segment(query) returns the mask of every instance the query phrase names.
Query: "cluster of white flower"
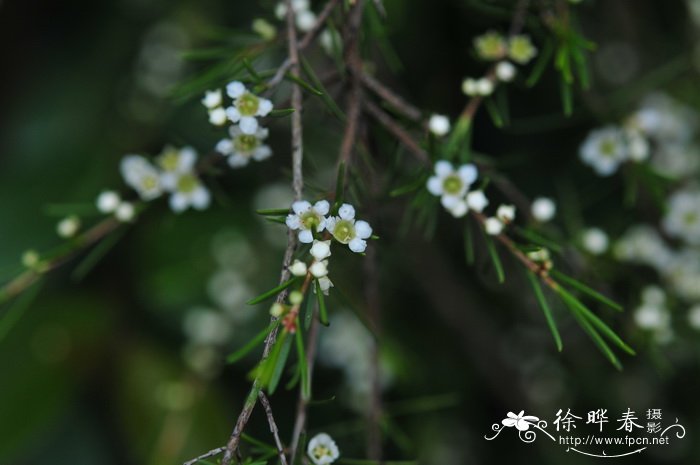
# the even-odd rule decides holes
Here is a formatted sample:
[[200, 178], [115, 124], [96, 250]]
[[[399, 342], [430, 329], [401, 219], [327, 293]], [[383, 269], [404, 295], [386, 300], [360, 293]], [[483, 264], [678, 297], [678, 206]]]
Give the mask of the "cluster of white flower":
[[694, 111], [662, 94], [653, 94], [644, 100], [639, 109], [626, 118], [622, 126], [610, 125], [591, 131], [580, 147], [579, 154], [583, 163], [590, 165], [599, 176], [609, 176], [615, 173], [624, 162], [643, 162], [649, 160], [653, 168], [660, 173], [672, 177], [687, 177], [697, 173], [700, 168], [699, 149], [693, 140], [698, 126], [698, 118]]
[[673, 338], [673, 331], [671, 325], [671, 316], [666, 304], [667, 297], [664, 291], [657, 286], [648, 286], [643, 289], [641, 296], [641, 303], [634, 313], [634, 319], [637, 325], [642, 329], [651, 332], [656, 342], [663, 344], [671, 342]]
[[329, 465], [340, 457], [340, 452], [335, 442], [332, 437], [325, 433], [319, 433], [312, 438], [308, 443], [307, 449], [307, 453], [312, 462], [316, 465]]
[[517, 73], [517, 69], [513, 62], [524, 66], [536, 56], [537, 50], [527, 35], [514, 35], [508, 38], [495, 31], [490, 31], [474, 39], [474, 45], [478, 56], [483, 60], [496, 62], [493, 71], [493, 77], [467, 78], [462, 82], [462, 91], [469, 96], [487, 96], [494, 92], [496, 82], [511, 82]]
[[292, 211], [286, 218], [286, 224], [291, 230], [297, 231], [299, 242], [306, 244], [311, 244], [310, 253], [314, 259], [308, 267], [304, 261], [296, 260], [290, 267], [290, 272], [296, 276], [304, 276], [310, 273], [318, 281], [322, 291], [327, 294], [329, 289], [333, 285], [328, 276], [328, 259], [331, 254], [331, 245], [333, 241], [346, 245], [352, 251], [356, 253], [363, 253], [367, 246], [367, 241], [372, 235], [372, 229], [368, 222], [355, 219], [355, 209], [352, 205], [345, 203], [338, 208], [337, 215], [331, 215], [329, 201], [321, 200], [312, 205], [309, 201], [297, 201], [292, 204]]
[[668, 201], [666, 214], [661, 222], [664, 229], [671, 237], [678, 238], [691, 245], [696, 246], [700, 246], [700, 189], [695, 186], [688, 188], [683, 188], [672, 194]]
[[272, 153], [271, 148], [263, 143], [268, 136], [268, 130], [260, 126], [257, 118], [266, 116], [272, 111], [273, 105], [270, 100], [257, 96], [247, 89], [244, 84], [238, 81], [233, 81], [226, 86], [226, 93], [232, 100], [232, 104], [225, 108], [221, 89], [206, 92], [202, 102], [209, 112], [209, 121], [216, 126], [223, 126], [228, 122], [232, 123], [229, 128], [229, 137], [220, 140], [216, 146], [216, 151], [227, 157], [231, 167], [237, 168], [246, 166], [250, 160], [261, 161], [270, 157]]
[[[164, 193], [170, 193], [169, 205], [174, 212], [181, 212], [190, 207], [200, 210], [206, 209], [210, 202], [210, 194], [195, 172], [195, 165], [197, 158], [197, 153], [192, 147], [177, 149], [168, 145], [156, 159], [155, 165], [145, 158], [139, 155], [128, 155], [122, 160], [120, 168], [122, 176], [127, 185], [136, 190], [142, 200], [149, 201], [157, 198]], [[133, 208], [130, 216], [128, 211], [120, 211], [119, 205], [124, 206], [113, 196], [108, 194], [107, 199], [102, 199], [105, 212], [109, 212], [114, 205], [118, 205], [114, 211], [116, 215], [126, 218], [133, 217]]]
[[[478, 168], [472, 164], [465, 164], [455, 168], [449, 161], [441, 160], [434, 164], [434, 175], [427, 180], [426, 186], [428, 191], [435, 196], [439, 197], [443, 207], [456, 218], [464, 217], [470, 210], [481, 214], [490, 202], [482, 190], [469, 190], [478, 178]], [[511, 205], [501, 205], [497, 208], [496, 215], [485, 219], [484, 224], [485, 231], [491, 235], [499, 235], [505, 226], [515, 219], [515, 207]]]
[[[310, 8], [310, 0], [291, 0], [291, 6], [295, 16], [296, 28], [303, 32], [307, 32], [312, 29], [317, 19], [316, 15]], [[287, 14], [287, 5], [286, 1], [282, 0], [275, 6], [275, 15], [279, 21], [285, 21]]]

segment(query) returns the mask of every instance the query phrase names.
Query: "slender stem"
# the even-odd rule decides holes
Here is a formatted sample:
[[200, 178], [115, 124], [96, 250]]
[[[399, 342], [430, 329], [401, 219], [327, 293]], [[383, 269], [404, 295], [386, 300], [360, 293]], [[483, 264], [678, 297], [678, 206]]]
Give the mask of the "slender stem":
[[408, 102], [404, 98], [400, 96], [391, 89], [380, 82], [380, 81], [366, 73], [362, 73], [361, 76], [362, 83], [368, 88], [406, 117], [416, 122], [421, 121], [422, 115], [421, 110]]
[[283, 445], [279, 436], [279, 431], [274, 418], [270, 403], [267, 397], [261, 390], [259, 393], [259, 398], [264, 410], [265, 410], [271, 432], [275, 441], [276, 446], [278, 451], [279, 460], [281, 465], [287, 465], [287, 461]]
[[367, 249], [364, 263], [365, 275], [365, 296], [367, 304], [367, 314], [374, 336], [371, 340], [370, 366], [371, 390], [367, 435], [367, 449], [368, 459], [380, 462], [382, 458], [382, 447], [381, 424], [383, 408], [382, 403], [379, 340], [381, 333], [381, 312], [380, 287], [377, 252], [375, 247], [371, 247]]
[[223, 447], [219, 447], [211, 450], [207, 452], [184, 463], [183, 465], [193, 465], [197, 464], [201, 460], [213, 457], [223, 452], [227, 448]]

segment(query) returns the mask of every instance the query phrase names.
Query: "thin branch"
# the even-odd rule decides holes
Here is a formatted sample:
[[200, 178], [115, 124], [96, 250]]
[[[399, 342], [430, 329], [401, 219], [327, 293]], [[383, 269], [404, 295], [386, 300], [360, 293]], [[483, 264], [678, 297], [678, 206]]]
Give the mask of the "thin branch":
[[408, 102], [388, 87], [372, 76], [367, 73], [362, 73], [361, 76], [362, 83], [381, 98], [398, 111], [404, 116], [413, 121], [420, 122], [422, 118], [422, 111]]
[[364, 109], [383, 126], [398, 140], [420, 161], [427, 164], [431, 162], [428, 154], [413, 138], [409, 132], [400, 125], [392, 118], [375, 104], [368, 100], [364, 102]]
[[374, 336], [371, 340], [370, 370], [371, 385], [370, 408], [367, 435], [367, 449], [368, 459], [379, 462], [382, 460], [382, 446], [381, 421], [383, 413], [382, 400], [380, 363], [379, 338], [381, 334], [381, 314], [380, 283], [378, 265], [377, 251], [374, 246], [367, 249], [364, 265], [365, 273], [365, 296], [367, 303], [367, 314]]
[[[291, 464], [293, 465], [297, 452], [301, 435], [305, 429], [307, 417], [308, 406], [310, 399], [305, 397], [302, 390], [300, 389], [295, 421], [292, 437], [290, 444], [290, 456]], [[307, 361], [307, 375], [310, 381], [313, 374], [314, 364], [316, 357], [317, 345], [320, 327], [320, 322], [318, 312], [318, 306], [315, 306], [314, 313], [307, 337], [306, 355]]]
[[287, 465], [287, 461], [283, 445], [279, 436], [279, 431], [274, 418], [270, 403], [267, 397], [264, 392], [260, 391], [259, 396], [260, 401], [263, 408], [265, 410], [271, 432], [275, 441], [276, 446], [278, 451], [279, 460], [281, 465]]
[[184, 463], [183, 465], [194, 465], [198, 463], [200, 461], [208, 458], [213, 457], [223, 452], [226, 448], [224, 447], [218, 447], [220, 448], [213, 449], [208, 452], [197, 457]]
[[[340, 0], [329, 0], [317, 17], [316, 21], [312, 27], [304, 36], [297, 46], [298, 51], [304, 50], [313, 43]], [[286, 74], [293, 66], [291, 56], [289, 56], [282, 64], [272, 78], [267, 83], [267, 88], [272, 88], [279, 84], [284, 78]]]

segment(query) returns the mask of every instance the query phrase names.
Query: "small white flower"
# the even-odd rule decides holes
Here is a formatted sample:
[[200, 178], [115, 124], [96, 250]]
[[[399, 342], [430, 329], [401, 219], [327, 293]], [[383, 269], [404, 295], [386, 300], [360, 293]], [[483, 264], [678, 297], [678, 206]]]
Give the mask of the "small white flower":
[[228, 162], [231, 167], [236, 168], [242, 167], [247, 165], [250, 159], [257, 161], [262, 161], [270, 157], [273, 154], [271, 148], [263, 143], [269, 133], [268, 129], [260, 127], [252, 134], [245, 134], [240, 127], [234, 125], [229, 128], [230, 138], [220, 140], [216, 146], [216, 151], [228, 157]]
[[327, 221], [325, 216], [329, 213], [330, 207], [329, 201], [321, 200], [312, 205], [307, 201], [297, 201], [292, 204], [293, 213], [289, 214], [286, 219], [286, 224], [290, 229], [299, 231], [298, 236], [300, 242], [305, 243], [310, 243], [314, 241], [313, 232], [321, 233], [326, 227]]
[[443, 160], [439, 160], [434, 166], [435, 175], [429, 178], [426, 185], [429, 192], [434, 195], [441, 197], [441, 204], [449, 211], [458, 208], [463, 208], [459, 204], [464, 201], [464, 197], [472, 183], [477, 180], [478, 171], [475, 165], [471, 164], [465, 164], [455, 169], [452, 164]]
[[142, 200], [151, 200], [160, 196], [163, 191], [159, 171], [149, 162], [145, 158], [138, 155], [127, 155], [122, 160], [120, 167], [121, 174], [126, 184], [136, 190]]
[[322, 47], [327, 54], [331, 55], [337, 50], [342, 50], [342, 39], [339, 33], [335, 30], [328, 29], [324, 29], [324, 31], [319, 35], [319, 41]]
[[462, 86], [462, 90], [465, 95], [472, 97], [478, 95], [477, 80], [471, 78], [467, 78], [463, 80]]
[[169, 201], [171, 209], [178, 214], [190, 207], [200, 210], [206, 209], [210, 203], [210, 193], [201, 182], [193, 170], [197, 156], [196, 152], [190, 148], [185, 148], [180, 150], [168, 149], [159, 158], [159, 163], [165, 170], [160, 178], [164, 189], [171, 193]]
[[482, 190], [478, 190], [476, 191], [472, 191], [467, 193], [466, 200], [467, 204], [470, 209], [480, 213], [488, 206], [489, 202], [487, 198]]
[[226, 123], [227, 119], [227, 114], [225, 109], [220, 107], [212, 109], [208, 112], [209, 116], [209, 122], [214, 125], [218, 126], [222, 126]]
[[[310, 9], [310, 4], [309, 0], [292, 0], [292, 10], [297, 13]], [[282, 0], [276, 5], [275, 10], [275, 16], [280, 20], [284, 20], [286, 16], [287, 12], [287, 8], [286, 1]]]
[[476, 80], [476, 86], [477, 94], [481, 96], [488, 96], [492, 94], [494, 90], [494, 83], [488, 78], [484, 77]]
[[495, 69], [495, 73], [498, 79], [503, 82], [509, 82], [513, 80], [517, 72], [516, 67], [511, 63], [507, 61], [501, 61], [496, 65]]
[[659, 287], [655, 285], [650, 285], [645, 287], [642, 291], [641, 297], [643, 302], [648, 305], [655, 306], [661, 306], [665, 305], [666, 299], [666, 295], [664, 291]]
[[648, 330], [659, 330], [668, 326], [670, 322], [670, 317], [666, 309], [662, 307], [644, 304], [635, 310], [634, 317], [636, 323], [640, 328]]
[[325, 241], [318, 240], [314, 240], [311, 248], [310, 253], [316, 260], [321, 261], [327, 259], [331, 254], [331, 250], [330, 248], [331, 240], [323, 240]]
[[640, 162], [647, 160], [650, 155], [650, 147], [649, 142], [643, 134], [639, 130], [633, 129], [627, 129], [625, 133], [627, 141], [627, 154], [631, 161]]
[[484, 222], [484, 228], [487, 234], [492, 235], [500, 235], [503, 230], [504, 226], [502, 222], [497, 218], [493, 217], [488, 217]]
[[115, 216], [119, 221], [124, 222], [129, 222], [133, 220], [135, 216], [135, 209], [133, 204], [129, 202], [121, 202], [115, 210]]
[[327, 219], [326, 226], [327, 229], [337, 241], [343, 244], [347, 244], [351, 251], [358, 253], [364, 252], [367, 246], [366, 239], [370, 238], [372, 234], [372, 227], [364, 220], [355, 221], [355, 210], [353, 206], [348, 204], [342, 204], [338, 212], [339, 217], [331, 217]]
[[76, 215], [71, 215], [61, 220], [57, 225], [56, 229], [59, 236], [63, 238], [68, 238], [73, 237], [77, 233], [80, 228], [80, 220]]
[[339, 458], [340, 454], [339, 450], [334, 440], [327, 433], [320, 433], [313, 437], [308, 444], [307, 453], [309, 457], [315, 465], [329, 465]]
[[546, 197], [537, 197], [533, 202], [531, 206], [531, 214], [537, 221], [544, 222], [550, 221], [554, 216], [556, 212], [556, 206], [555, 202], [551, 199]]
[[688, 323], [693, 329], [700, 330], [700, 304], [695, 304], [688, 312]]
[[437, 136], [443, 136], [450, 132], [450, 122], [447, 116], [437, 114], [433, 114], [430, 118], [429, 123], [429, 128], [431, 132]]
[[[322, 277], [317, 280], [322, 293], [327, 296], [329, 293], [330, 288], [334, 286], [331, 280], [327, 277]], [[316, 288], [314, 285], [313, 290], [313, 292], [316, 293]]]
[[202, 104], [207, 108], [211, 110], [218, 107], [222, 105], [222, 93], [220, 89], [212, 91], [206, 91], [205, 95], [202, 100]]
[[672, 237], [680, 238], [693, 245], [700, 245], [700, 190], [694, 190], [686, 189], [675, 192], [670, 198], [668, 202], [668, 210], [662, 221], [663, 228]]
[[292, 275], [299, 277], [300, 276], [305, 276], [307, 273], [307, 264], [299, 260], [295, 260], [291, 266], [289, 267], [289, 271], [290, 271]]
[[511, 222], [515, 219], [515, 206], [511, 205], [504, 205], [499, 206], [496, 213], [496, 216], [502, 223], [507, 224]]
[[583, 163], [590, 165], [597, 174], [601, 176], [609, 176], [615, 173], [622, 162], [624, 162], [628, 155], [623, 132], [619, 128], [612, 126], [608, 126], [604, 128], [592, 131], [587, 137], [580, 148], [579, 155]]
[[584, 230], [581, 237], [581, 242], [584, 250], [594, 255], [599, 255], [604, 253], [608, 250], [609, 240], [607, 234], [599, 228], [589, 228]]
[[257, 96], [248, 91], [241, 82], [235, 81], [227, 84], [227, 93], [233, 100], [233, 105], [226, 108], [226, 114], [229, 120], [234, 123], [238, 123], [242, 132], [251, 135], [256, 134], [258, 127], [257, 117], [267, 116], [274, 107], [271, 101]]
[[97, 199], [96, 204], [98, 211], [106, 214], [114, 212], [119, 205], [121, 201], [119, 194], [113, 191], [104, 191], [100, 193]]
[[311, 30], [314, 26], [317, 20], [316, 15], [312, 11], [308, 10], [297, 12], [296, 17], [296, 25], [299, 30], [303, 32], [307, 32]]
[[270, 311], [270, 315], [276, 318], [278, 318], [284, 313], [285, 307], [281, 304], [279, 303], [275, 303], [271, 306]]
[[314, 277], [318, 279], [324, 277], [328, 275], [328, 263], [327, 259], [322, 261], [316, 261], [310, 266], [309, 270]]

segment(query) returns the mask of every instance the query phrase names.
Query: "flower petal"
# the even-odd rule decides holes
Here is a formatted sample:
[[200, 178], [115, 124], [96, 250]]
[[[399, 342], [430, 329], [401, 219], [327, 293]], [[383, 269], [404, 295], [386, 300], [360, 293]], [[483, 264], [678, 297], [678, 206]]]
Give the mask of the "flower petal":
[[358, 238], [360, 237], [355, 237], [355, 238], [351, 240], [348, 244], [350, 250], [356, 253], [361, 253], [365, 251], [367, 246], [367, 244], [365, 240]]
[[361, 239], [365, 239], [369, 238], [372, 234], [372, 229], [368, 222], [360, 220], [355, 223], [355, 229], [357, 237]]
[[453, 166], [450, 162], [443, 160], [439, 160], [441, 161], [436, 162], [434, 168], [436, 175], [443, 178], [454, 172]]
[[313, 241], [313, 235], [311, 231], [307, 229], [299, 231], [298, 238], [301, 243], [312, 243]]
[[339, 209], [338, 213], [341, 219], [346, 220], [350, 220], [354, 219], [355, 215], [355, 210], [353, 206], [349, 204], [345, 203], [344, 202]]

